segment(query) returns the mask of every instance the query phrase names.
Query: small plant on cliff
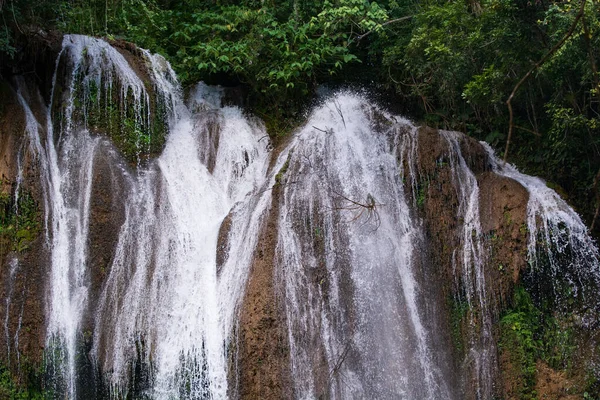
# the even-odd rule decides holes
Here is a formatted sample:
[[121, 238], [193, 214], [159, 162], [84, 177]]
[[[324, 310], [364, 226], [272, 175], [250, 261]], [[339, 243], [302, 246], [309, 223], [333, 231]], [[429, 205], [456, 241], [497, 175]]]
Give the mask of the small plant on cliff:
[[275, 184], [278, 185], [282, 183], [284, 175], [285, 175], [289, 167], [290, 159], [292, 155], [292, 151], [291, 150], [285, 162], [281, 168], [278, 172], [275, 177]]
[[36, 391], [32, 391], [19, 387], [19, 386], [9, 371], [3, 367], [0, 367], [0, 399], [23, 400], [39, 400], [44, 399], [44, 395]]
[[9, 194], [5, 193], [0, 194], [0, 236], [2, 236], [10, 242], [10, 250], [21, 252], [29, 248], [30, 243], [34, 240], [38, 233], [40, 228], [39, 219], [39, 211], [36, 203], [30, 193], [23, 191], [16, 202], [14, 197]]
[[576, 353], [576, 334], [571, 322], [568, 317], [554, 311], [546, 306], [536, 306], [526, 288], [519, 285], [515, 290], [513, 298], [513, 307], [506, 312], [500, 322], [500, 338], [499, 347], [509, 357], [514, 368], [513, 372], [519, 376], [518, 387], [520, 398], [529, 399], [535, 398], [535, 391], [537, 368], [537, 362], [542, 361], [555, 370], [560, 371], [575, 372], [573, 369], [574, 357]]
[[525, 399], [531, 399], [535, 398], [535, 390], [536, 360], [541, 351], [543, 346], [538, 333], [540, 328], [539, 323], [541, 314], [538, 309], [534, 306], [528, 293], [521, 287], [517, 287], [513, 298], [514, 304], [514, 308], [508, 311], [501, 320], [501, 337], [499, 345], [501, 349], [509, 354], [512, 363], [516, 364], [520, 378], [519, 386], [520, 398]]

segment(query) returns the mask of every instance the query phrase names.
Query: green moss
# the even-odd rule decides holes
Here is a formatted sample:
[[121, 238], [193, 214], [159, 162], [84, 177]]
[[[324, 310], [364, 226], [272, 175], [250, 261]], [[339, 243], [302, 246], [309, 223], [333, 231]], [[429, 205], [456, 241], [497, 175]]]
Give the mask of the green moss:
[[[92, 132], [108, 136], [126, 159], [133, 164], [137, 164], [159, 154], [163, 149], [168, 131], [166, 105], [151, 94], [149, 104], [144, 102], [140, 105], [135, 105], [132, 91], [128, 92], [123, 103], [121, 95], [121, 88], [117, 85], [110, 90], [105, 87], [98, 87], [94, 82], [90, 82], [86, 91], [79, 78], [74, 90], [75, 108], [74, 118], [78, 121], [85, 121], [87, 128]], [[150, 121], [146, 120], [149, 113]]]
[[418, 187], [417, 196], [417, 205], [419, 208], [423, 208], [425, 204], [426, 196], [428, 189], [429, 183], [430, 182], [426, 180], [422, 180]]
[[465, 348], [464, 338], [463, 331], [463, 325], [466, 320], [466, 317], [468, 313], [469, 307], [468, 303], [466, 301], [452, 297], [451, 297], [449, 301], [450, 305], [451, 327], [452, 338], [454, 346], [458, 353], [462, 354]]
[[275, 177], [275, 185], [278, 185], [282, 183], [283, 178], [289, 167], [290, 159], [293, 153], [294, 152], [290, 151], [286, 160], [284, 164]]
[[503, 217], [505, 224], [505, 226], [511, 226], [513, 222], [512, 220], [512, 216], [510, 212], [510, 211], [505, 208], [505, 209], [503, 213]]
[[522, 223], [519, 228], [519, 231], [521, 235], [526, 236], [529, 232], [528, 225], [526, 223]]
[[37, 204], [29, 192], [21, 192], [17, 203], [14, 202], [14, 197], [6, 193], [0, 193], [0, 240], [3, 246], [7, 244], [8, 248], [2, 248], [3, 252], [10, 250], [20, 252], [25, 252], [38, 235], [41, 228], [40, 217], [41, 219], [41, 213]]

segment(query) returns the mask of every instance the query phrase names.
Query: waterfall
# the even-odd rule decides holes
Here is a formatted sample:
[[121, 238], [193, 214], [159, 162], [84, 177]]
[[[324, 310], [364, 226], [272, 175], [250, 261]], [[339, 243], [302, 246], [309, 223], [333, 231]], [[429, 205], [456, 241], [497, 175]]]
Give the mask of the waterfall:
[[[238, 108], [204, 109], [190, 113], [181, 101], [174, 74], [163, 58], [143, 52], [148, 63], [155, 90], [164, 102], [170, 130], [167, 144], [161, 157], [146, 167], [132, 173], [122, 167], [122, 178], [127, 182], [126, 217], [120, 233], [113, 263], [97, 308], [92, 354], [111, 371], [107, 379], [116, 397], [127, 390], [130, 363], [137, 358], [152, 368], [153, 374], [148, 390], [155, 398], [190, 397], [226, 398], [227, 387], [226, 349], [256, 240], [264, 212], [271, 200], [266, 191], [259, 191], [267, 180], [268, 142], [258, 140], [266, 135], [261, 122], [246, 118]], [[134, 108], [136, 122], [142, 127], [149, 125], [147, 89], [120, 53], [101, 39], [73, 35], [65, 37], [57, 65], [70, 71], [62, 90], [57, 92], [59, 80], [55, 74], [52, 102], [47, 110], [45, 132], [19, 90], [18, 96], [26, 114], [26, 129], [32, 154], [39, 158], [46, 216], [47, 244], [51, 251], [47, 320], [47, 363], [53, 392], [78, 399], [78, 373], [82, 366], [83, 320], [89, 312], [90, 276], [88, 254], [90, 203], [94, 163], [101, 139], [89, 131], [88, 114], [94, 105], [85, 102], [91, 90], [104, 90], [109, 96], [116, 90], [121, 102]], [[229, 234], [229, 251], [217, 276], [215, 257], [217, 235], [222, 221], [229, 214], [233, 228]], [[218, 144], [210, 155], [202, 144], [216, 139]], [[204, 100], [192, 98], [190, 107]], [[208, 157], [214, 158], [212, 167], [206, 166]], [[210, 137], [215, 129], [218, 137]]]
[[[493, 151], [489, 145], [482, 143], [490, 155], [495, 172], [515, 180], [526, 188], [530, 196], [527, 207], [528, 261], [531, 270], [546, 272], [551, 283], [554, 296], [559, 303], [564, 302], [569, 297], [577, 298], [597, 313], [600, 312], [600, 299], [597, 294], [600, 287], [600, 256], [597, 246], [580, 217], [564, 200], [541, 179], [521, 173], [512, 164], [507, 164], [495, 158]], [[559, 304], [560, 308], [566, 304]]]
[[448, 156], [454, 186], [458, 195], [458, 218], [462, 221], [462, 233], [460, 240], [462, 247], [462, 255], [458, 257], [461, 268], [460, 281], [465, 294], [467, 304], [470, 309], [476, 308], [477, 312], [471, 313], [469, 322], [473, 328], [469, 339], [469, 348], [468, 361], [474, 364], [474, 378], [476, 382], [477, 398], [484, 399], [493, 397], [492, 387], [494, 366], [496, 361], [492, 332], [492, 311], [486, 291], [486, 285], [484, 269], [486, 257], [482, 241], [482, 232], [480, 220], [479, 199], [479, 189], [476, 177], [467, 165], [462, 153], [459, 141], [459, 133], [442, 131], [441, 134], [447, 142], [450, 150]]
[[[127, 392], [132, 360], [137, 360], [153, 371], [145, 389], [155, 397], [224, 398], [227, 392], [226, 349], [229, 343], [232, 323], [244, 285], [262, 214], [269, 203], [269, 197], [258, 191], [266, 181], [267, 143], [257, 140], [266, 135], [260, 122], [247, 119], [237, 108], [205, 109], [191, 114], [181, 101], [174, 73], [162, 58], [143, 52], [149, 64], [154, 89], [166, 105], [170, 133], [163, 154], [153, 163], [142, 169], [138, 159], [138, 171], [132, 174], [123, 169], [123, 177], [127, 182], [126, 217], [120, 232], [113, 262], [97, 308], [92, 354], [110, 372], [107, 379], [116, 397]], [[63, 92], [59, 126], [53, 120], [51, 105], [48, 112], [46, 148], [37, 154], [47, 154], [48, 210], [49, 218], [48, 239], [52, 257], [48, 323], [49, 367], [54, 370], [54, 390], [71, 398], [78, 397], [76, 380], [83, 337], [81, 323], [87, 310], [90, 282], [87, 255], [92, 175], [99, 138], [89, 133], [87, 116], [94, 104], [85, 103], [93, 90], [118, 91], [121, 103], [134, 108], [136, 124], [143, 128], [149, 124], [149, 96], [146, 88], [121, 54], [102, 40], [73, 35], [65, 37], [57, 66], [64, 64], [71, 75]], [[232, 223], [229, 254], [217, 277], [215, 250], [220, 224], [229, 213]], [[209, 155], [201, 144], [216, 139], [210, 136], [215, 128], [218, 132], [216, 153]], [[83, 94], [83, 110], [77, 110], [78, 96]], [[212, 169], [205, 161], [214, 157]], [[194, 104], [203, 101], [196, 97]]]
[[[105, 369], [112, 372], [111, 381], [121, 387], [128, 378], [128, 364], [140, 351], [142, 360], [154, 366], [153, 381], [148, 389], [156, 398], [169, 398], [181, 396], [187, 398], [225, 398], [227, 391], [226, 349], [229, 343], [232, 323], [245, 282], [262, 213], [268, 205], [268, 197], [258, 192], [265, 183], [268, 157], [265, 145], [257, 140], [264, 135], [264, 128], [256, 122], [247, 120], [236, 107], [218, 110], [211, 109], [183, 119], [172, 128], [165, 150], [152, 170], [145, 172], [132, 183], [131, 197], [127, 201], [127, 215], [119, 236], [116, 254], [97, 315], [94, 353], [105, 360]], [[232, 227], [228, 241], [232, 244], [227, 259], [217, 275], [216, 259], [217, 237], [221, 223], [230, 214]], [[210, 133], [212, 123], [220, 130], [214, 171], [210, 172], [203, 162], [205, 149], [199, 147]]]
[[[406, 119], [390, 114], [358, 93], [334, 93], [314, 108], [306, 122], [273, 150], [263, 122], [236, 107], [224, 105], [224, 89], [199, 83], [184, 94], [170, 65], [160, 56], [138, 48], [133, 55], [101, 39], [67, 34], [57, 57], [49, 104], [32, 96], [23, 79], [16, 80], [16, 94], [25, 116], [25, 139], [18, 151], [15, 204], [25, 183], [25, 153], [38, 169], [44, 215], [43, 245], [47, 253], [45, 364], [48, 388], [54, 398], [236, 399], [241, 360], [243, 312], [258, 312], [244, 308], [264, 232], [274, 226], [274, 258], [262, 261], [272, 267], [273, 302], [281, 301], [281, 312], [269, 322], [281, 329], [292, 398], [304, 399], [460, 399], [488, 399], [497, 395], [498, 361], [495, 339], [497, 316], [483, 214], [484, 174], [509, 178], [527, 189], [527, 274], [538, 273], [550, 281], [560, 309], [567, 294], [598, 310], [597, 290], [600, 286], [600, 254], [579, 216], [545, 183], [495, 159], [492, 150], [484, 143], [485, 172], [474, 170], [463, 135], [446, 131], [435, 132], [437, 149], [427, 149], [422, 130]], [[114, 224], [114, 238], [101, 245], [108, 261], [100, 266], [94, 264], [94, 190], [100, 186], [115, 198], [107, 223]], [[436, 249], [432, 236], [436, 207], [428, 208], [429, 184], [447, 196], [450, 222], [439, 231], [455, 236], [447, 241], [450, 251]], [[25, 264], [16, 254], [9, 263], [4, 328], [8, 354], [19, 356], [19, 326], [13, 338], [8, 327], [16, 277]], [[466, 303], [465, 352], [452, 348], [447, 312], [451, 301]], [[102, 163], [111, 165], [111, 176], [103, 176]], [[593, 326], [596, 314], [581, 322]], [[425, 170], [428, 162], [439, 176]], [[428, 161], [426, 149], [436, 156]]]
[[[284, 281], [292, 373], [297, 397], [304, 399], [321, 397], [336, 398], [450, 398], [451, 392], [439, 367], [434, 363], [429, 333], [425, 328], [421, 306], [424, 298], [414, 273], [417, 245], [423, 239], [408, 206], [402, 176], [387, 135], [374, 131], [367, 104], [359, 97], [347, 94], [336, 96], [315, 110], [290, 147], [288, 179], [283, 182], [283, 202], [280, 213], [278, 246], [281, 274]], [[406, 120], [395, 123], [409, 125]], [[395, 132], [392, 125], [387, 134]]]

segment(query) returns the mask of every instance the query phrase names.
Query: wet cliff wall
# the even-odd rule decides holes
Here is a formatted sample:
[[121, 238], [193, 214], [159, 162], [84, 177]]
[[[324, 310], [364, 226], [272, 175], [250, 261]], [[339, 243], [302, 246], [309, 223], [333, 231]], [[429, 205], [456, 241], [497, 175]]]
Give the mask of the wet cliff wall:
[[[37, 67], [54, 72], [33, 78], [16, 70], [2, 80], [0, 110], [1, 233], [0, 246], [3, 332], [0, 336], [3, 364], [22, 385], [37, 385], [55, 397], [91, 398], [160, 396], [254, 398], [507, 398], [578, 398], [598, 392], [597, 355], [598, 307], [593, 295], [598, 286], [597, 250], [573, 212], [550, 188], [497, 161], [487, 146], [461, 134], [420, 127], [386, 112], [359, 95], [344, 92], [323, 101], [291, 137], [273, 148], [261, 122], [233, 107], [223, 106], [223, 90], [198, 86], [184, 105], [176, 100], [178, 89], [164, 62], [128, 44], [73, 37]], [[60, 304], [59, 281], [71, 292]], [[57, 175], [50, 169], [53, 148]], [[67, 264], [62, 282], [56, 273]]]

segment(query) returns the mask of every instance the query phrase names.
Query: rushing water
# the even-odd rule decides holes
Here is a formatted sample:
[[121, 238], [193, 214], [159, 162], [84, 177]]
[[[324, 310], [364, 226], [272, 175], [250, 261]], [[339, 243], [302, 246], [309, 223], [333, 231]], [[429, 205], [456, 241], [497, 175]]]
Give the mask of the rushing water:
[[[120, 233], [116, 254], [103, 294], [97, 317], [94, 354], [105, 361], [105, 368], [113, 374], [111, 380], [118, 384], [127, 379], [128, 363], [135, 358], [143, 340], [142, 359], [155, 367], [151, 392], [158, 398], [182, 397], [197, 398], [210, 397], [225, 398], [227, 390], [227, 370], [225, 349], [228, 344], [232, 320], [247, 274], [254, 241], [257, 239], [260, 215], [269, 203], [257, 193], [266, 178], [267, 154], [264, 145], [257, 141], [264, 132], [261, 127], [246, 120], [237, 108], [207, 111], [217, 114], [220, 136], [215, 168], [211, 173], [202, 161], [204, 149], [198, 147], [208, 130], [195, 128], [190, 118], [184, 118], [172, 128], [165, 150], [153, 169], [135, 178], [127, 205], [126, 218]], [[231, 212], [232, 228], [229, 241], [235, 245], [217, 277], [216, 258], [217, 237], [221, 222]]]
[[[18, 81], [18, 98], [25, 112], [27, 143], [39, 166], [45, 214], [45, 240], [50, 253], [46, 318], [46, 360], [50, 386], [57, 398], [87, 398], [84, 373], [99, 372], [97, 396], [123, 397], [223, 399], [235, 393], [230, 387], [236, 325], [255, 251], [273, 201], [278, 201], [275, 282], [283, 301], [294, 398], [459, 399], [465, 386], [474, 385], [476, 399], [492, 398], [497, 359], [491, 324], [496, 312], [490, 306], [485, 272], [486, 254], [480, 219], [478, 182], [461, 152], [459, 133], [440, 132], [447, 149], [448, 168], [457, 199], [458, 247], [454, 252], [458, 282], [469, 306], [476, 308], [466, 342], [470, 376], [457, 377], [443, 331], [439, 294], [429, 281], [434, 267], [428, 260], [427, 238], [417, 199], [419, 181], [418, 130], [411, 122], [384, 112], [357, 94], [341, 93], [319, 104], [274, 161], [263, 124], [235, 107], [222, 107], [223, 89], [197, 84], [184, 103], [174, 72], [163, 58], [140, 49], [151, 83], [143, 82], [122, 54], [102, 39], [67, 35], [57, 61], [50, 104], [36, 116]], [[532, 266], [548, 261], [552, 275], [569, 281], [578, 296], [594, 299], [592, 288], [599, 286], [598, 251], [578, 215], [541, 181], [495, 161], [491, 150], [489, 156], [495, 173], [514, 179], [528, 190], [529, 261]], [[168, 134], [162, 154], [142, 164], [143, 140], [136, 141], [137, 165], [131, 169], [106, 138], [90, 130], [88, 114], [101, 105], [96, 90], [118, 99], [142, 136], [152, 133], [151, 104], [160, 104]], [[100, 290], [94, 294], [90, 256], [92, 196], [98, 159], [114, 162], [122, 216]], [[20, 261], [11, 261], [6, 305], [5, 334], [9, 353], [18, 347], [18, 333], [10, 345], [8, 321], [13, 279]], [[17, 187], [22, 180], [20, 151]], [[278, 184], [280, 197], [271, 196]]]
[[[227, 390], [226, 348], [240, 294], [243, 289], [263, 212], [270, 203], [270, 196], [259, 190], [267, 180], [268, 142], [260, 141], [266, 134], [260, 122], [245, 118], [238, 108], [211, 109], [204, 107], [191, 114], [181, 101], [174, 74], [164, 59], [145, 53], [152, 75], [154, 87], [167, 105], [171, 132], [162, 156], [149, 166], [132, 174], [122, 168], [122, 179], [127, 182], [126, 215], [118, 240], [114, 259], [96, 310], [89, 310], [90, 277], [88, 254], [90, 203], [94, 164], [100, 138], [89, 134], [85, 108], [77, 119], [77, 92], [82, 86], [84, 99], [92, 85], [105, 91], [118, 90], [122, 102], [140, 110], [148, 110], [148, 94], [143, 84], [120, 53], [101, 40], [78, 36], [66, 36], [57, 66], [62, 63], [70, 71], [59, 100], [59, 125], [53, 121], [58, 116], [48, 107], [45, 133], [20, 94], [27, 118], [27, 130], [33, 153], [41, 157], [48, 245], [51, 250], [50, 289], [48, 295], [47, 357], [53, 391], [77, 399], [77, 373], [82, 355], [82, 321], [86, 313], [95, 312], [97, 321], [91, 354], [109, 371], [108, 382], [117, 395], [127, 390], [130, 364], [134, 359], [152, 365], [153, 376], [148, 391], [156, 398], [191, 397], [225, 398]], [[229, 213], [231, 217], [230, 250], [217, 278], [215, 249], [220, 224]], [[212, 141], [216, 129], [219, 149], [201, 145]], [[140, 114], [135, 118], [142, 127], [149, 122], [148, 116]], [[193, 108], [203, 101], [199, 96], [192, 98]], [[214, 157], [212, 169], [206, 163], [208, 157]]]
[[[299, 398], [317, 398], [324, 395], [333, 398], [450, 398], [450, 391], [439, 367], [434, 365], [429, 335], [424, 326], [420, 305], [424, 299], [413, 272], [416, 244], [422, 238], [405, 199], [404, 186], [395, 157], [386, 136], [374, 131], [363, 98], [342, 94], [330, 100], [313, 112], [305, 128], [296, 135], [289, 158], [289, 174], [294, 180], [285, 184], [284, 199], [280, 212], [278, 250], [285, 285], [287, 317], [292, 359], [292, 375]], [[328, 382], [317, 382], [324, 374], [329, 376]], [[406, 120], [397, 124], [410, 125]]]
[[457, 191], [459, 200], [457, 217], [462, 221], [462, 229], [460, 241], [462, 247], [461, 254], [457, 257], [461, 266], [461, 286], [465, 292], [467, 304], [472, 308], [474, 303], [478, 312], [470, 315], [472, 329], [468, 337], [469, 347], [469, 353], [467, 357], [473, 361], [473, 373], [476, 384], [477, 398], [484, 399], [493, 397], [492, 387], [495, 358], [495, 351], [492, 333], [491, 309], [486, 292], [486, 285], [484, 269], [486, 258], [482, 241], [482, 232], [480, 220], [479, 199], [479, 189], [476, 177], [469, 168], [462, 154], [459, 142], [459, 134], [455, 132], [448, 132], [442, 131], [442, 136], [446, 139], [450, 150], [449, 155], [453, 184]]
[[542, 179], [521, 173], [512, 165], [503, 163], [495, 158], [492, 150], [486, 143], [482, 143], [490, 155], [495, 172], [515, 180], [526, 188], [530, 196], [527, 208], [528, 246], [528, 261], [533, 271], [545, 269], [543, 273], [547, 274], [553, 288], [554, 294], [559, 302], [568, 300], [564, 297], [580, 298], [591, 309], [600, 310], [600, 298], [597, 293], [600, 288], [600, 256], [597, 245], [590, 236], [587, 228], [579, 216], [555, 191], [548, 187]]

